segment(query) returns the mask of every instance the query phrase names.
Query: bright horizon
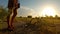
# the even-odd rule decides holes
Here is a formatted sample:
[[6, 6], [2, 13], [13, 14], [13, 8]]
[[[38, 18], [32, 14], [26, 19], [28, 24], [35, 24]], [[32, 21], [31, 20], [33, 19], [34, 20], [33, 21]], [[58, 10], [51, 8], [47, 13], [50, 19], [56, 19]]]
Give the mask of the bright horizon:
[[48, 6], [43, 9], [42, 10], [41, 14], [40, 15], [44, 17], [47, 15], [47, 16], [51, 16], [55, 17], [56, 13], [56, 10], [52, 7]]

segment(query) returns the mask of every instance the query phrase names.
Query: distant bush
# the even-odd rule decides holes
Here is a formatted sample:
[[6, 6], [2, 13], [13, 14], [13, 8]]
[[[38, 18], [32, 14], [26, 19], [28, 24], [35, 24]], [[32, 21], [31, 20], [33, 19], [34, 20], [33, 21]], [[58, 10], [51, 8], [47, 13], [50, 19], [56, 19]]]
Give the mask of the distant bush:
[[27, 16], [28, 18], [32, 18], [32, 16]]

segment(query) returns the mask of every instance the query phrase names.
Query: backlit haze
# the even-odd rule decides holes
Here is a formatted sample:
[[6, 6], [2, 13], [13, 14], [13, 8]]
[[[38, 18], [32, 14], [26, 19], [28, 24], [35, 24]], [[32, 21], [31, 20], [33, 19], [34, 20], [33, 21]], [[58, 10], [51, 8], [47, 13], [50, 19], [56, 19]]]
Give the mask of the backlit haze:
[[[19, 0], [19, 1], [21, 5], [21, 6], [18, 10], [18, 15], [16, 16], [24, 16], [33, 15], [31, 16], [35, 17], [38, 16], [36, 17], [40, 16], [42, 17], [43, 16], [44, 18], [45, 15], [49, 16], [53, 16], [57, 15], [60, 16], [60, 0]], [[0, 0], [0, 5], [6, 7], [7, 7], [8, 1], [9, 0]]]

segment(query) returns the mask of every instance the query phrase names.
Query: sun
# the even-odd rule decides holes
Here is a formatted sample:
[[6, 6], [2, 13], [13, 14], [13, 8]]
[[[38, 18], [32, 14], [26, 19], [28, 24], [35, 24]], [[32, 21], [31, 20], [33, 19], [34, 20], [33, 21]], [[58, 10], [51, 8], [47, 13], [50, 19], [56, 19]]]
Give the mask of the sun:
[[56, 13], [54, 9], [51, 7], [48, 7], [44, 8], [41, 14], [44, 18], [46, 15], [49, 16], [53, 16], [54, 17]]

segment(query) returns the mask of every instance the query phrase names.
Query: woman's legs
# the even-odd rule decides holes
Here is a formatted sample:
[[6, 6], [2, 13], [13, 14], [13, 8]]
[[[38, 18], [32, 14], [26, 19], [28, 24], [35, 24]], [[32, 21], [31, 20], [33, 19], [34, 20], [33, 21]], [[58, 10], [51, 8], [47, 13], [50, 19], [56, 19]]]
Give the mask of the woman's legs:
[[11, 25], [13, 30], [14, 28], [13, 22], [15, 17], [16, 17], [17, 13], [17, 9], [13, 9], [13, 14], [11, 20]]
[[[9, 9], [9, 13], [7, 17], [7, 21], [8, 27], [9, 30], [13, 30], [14, 28], [13, 23], [15, 16], [16, 18], [17, 13], [17, 9], [16, 8], [14, 9]], [[13, 16], [12, 14], [13, 12]]]

